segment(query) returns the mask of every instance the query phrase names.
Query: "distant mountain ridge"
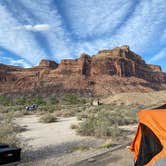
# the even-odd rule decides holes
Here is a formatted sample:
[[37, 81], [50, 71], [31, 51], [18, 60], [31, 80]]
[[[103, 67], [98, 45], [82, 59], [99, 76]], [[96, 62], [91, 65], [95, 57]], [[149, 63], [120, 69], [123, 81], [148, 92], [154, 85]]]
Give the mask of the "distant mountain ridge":
[[37, 94], [46, 96], [51, 95], [60, 95], [67, 92], [78, 93], [91, 96], [101, 96], [108, 95], [113, 93], [126, 92], [133, 92], [131, 91], [140, 92], [146, 92], [156, 90], [162, 90], [166, 89], [166, 73], [162, 72], [161, 67], [157, 65], [147, 64], [145, 62], [141, 57], [129, 49], [129, 46], [125, 46], [117, 47], [111, 50], [103, 50], [99, 51], [96, 55], [90, 56], [86, 54], [81, 54], [80, 58], [71, 60], [72, 59], [68, 59], [62, 60], [60, 64], [57, 64], [56, 62], [48, 60], [41, 60], [38, 66], [30, 68], [24, 68], [0, 64], [0, 94], [28, 94], [26, 95]]

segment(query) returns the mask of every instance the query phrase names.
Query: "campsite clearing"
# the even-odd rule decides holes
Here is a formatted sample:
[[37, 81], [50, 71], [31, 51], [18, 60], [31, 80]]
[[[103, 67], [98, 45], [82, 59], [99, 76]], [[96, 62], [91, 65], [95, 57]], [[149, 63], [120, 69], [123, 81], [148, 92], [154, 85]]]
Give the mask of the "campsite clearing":
[[[58, 122], [46, 124], [40, 123], [38, 121], [39, 117], [35, 115], [29, 115], [31, 116], [26, 116], [19, 118], [16, 120], [19, 125], [26, 127], [26, 131], [21, 133], [21, 138], [25, 143], [29, 145], [29, 150], [26, 155], [27, 159], [27, 163], [33, 166], [43, 166], [50, 165], [48, 166], [63, 165], [71, 165], [82, 160], [84, 160], [93, 156], [106, 152], [109, 149], [102, 149], [94, 148], [103, 143], [103, 139], [97, 139], [93, 137], [83, 137], [76, 134], [75, 131], [70, 128], [70, 124], [77, 124], [79, 121], [75, 117], [65, 118], [59, 118]], [[124, 148], [108, 154], [101, 159], [105, 161], [105, 165], [109, 165], [115, 163], [119, 164], [125, 161], [127, 164], [130, 159], [130, 155], [129, 151], [125, 148]], [[135, 125], [129, 127], [127, 126], [122, 127], [130, 131], [135, 130]], [[80, 150], [79, 147], [86, 147], [95, 147], [84, 150]], [[125, 157], [127, 153], [127, 158]]]
[[[40, 118], [35, 115], [29, 115], [31, 116], [26, 116], [19, 118], [16, 120], [19, 125], [22, 126], [26, 127], [26, 131], [22, 132], [20, 136], [21, 136], [22, 141], [28, 145], [29, 145], [29, 149], [26, 155], [27, 161], [28, 159], [28, 164], [38, 166], [38, 165], [43, 166], [50, 165], [48, 166], [57, 165], [66, 165], [71, 164], [77, 161], [84, 159], [93, 155], [98, 154], [105, 151], [105, 149], [93, 149], [93, 147], [96, 147], [102, 143], [103, 143], [103, 139], [97, 139], [93, 137], [84, 137], [77, 135], [76, 135], [75, 131], [70, 128], [71, 123], [72, 124], [76, 124], [80, 121], [77, 121], [75, 117], [65, 118], [59, 118], [58, 122], [46, 124], [40, 123], [39, 124], [38, 119]], [[75, 150], [80, 148], [82, 147], [90, 147], [89, 150]]]

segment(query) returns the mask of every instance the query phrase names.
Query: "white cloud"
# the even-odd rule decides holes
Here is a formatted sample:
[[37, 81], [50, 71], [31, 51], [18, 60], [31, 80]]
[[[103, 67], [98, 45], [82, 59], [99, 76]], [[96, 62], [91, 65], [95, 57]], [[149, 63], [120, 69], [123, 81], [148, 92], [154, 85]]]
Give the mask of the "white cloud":
[[[7, 64], [8, 65], [20, 66], [28, 68], [29, 67], [30, 67], [32, 66], [23, 59], [15, 59], [8, 57], [0, 56], [0, 61], [4, 61], [1, 63], [5, 62], [7, 62]], [[6, 64], [6, 63], [3, 63], [5, 64]]]
[[25, 68], [31, 67], [28, 63], [24, 62], [26, 61], [22, 59], [16, 60], [11, 59], [9, 62], [9, 64], [16, 66], [20, 66], [27, 67]]
[[62, 21], [62, 18], [56, 7], [57, 6], [53, 6], [53, 1], [51, 0], [44, 1], [38, 0], [25, 0], [27, 1], [21, 0], [28, 10], [32, 11], [34, 16], [36, 17], [41, 21], [39, 22], [43, 22], [51, 27], [51, 30], [47, 31], [42, 31], [42, 33], [47, 39], [48, 43], [50, 47], [50, 51], [52, 52], [54, 58], [59, 60], [65, 58], [69, 58], [72, 56], [71, 53], [71, 44], [70, 39], [68, 33], [64, 28]]
[[89, 1], [89, 0], [80, 1], [76, 0], [68, 1], [70, 0], [64, 0], [63, 2], [65, 5], [65, 10], [67, 19], [70, 21], [69, 23], [72, 29], [74, 34], [78, 37], [82, 38], [90, 36], [90, 37], [102, 35], [106, 33], [107, 34], [113, 32], [116, 27], [120, 25], [122, 21], [127, 15], [129, 11], [130, 13], [131, 6], [133, 5], [134, 1], [130, 0], [111, 0], [113, 1], [107, 0], [98, 0], [100, 1], [93, 0]]
[[[105, 36], [102, 36], [101, 38], [93, 40], [82, 42], [83, 41], [78, 42], [76, 48], [77, 48], [77, 52], [83, 51], [84, 52], [89, 51], [89, 53], [96, 52], [101, 49], [109, 49], [117, 46], [126, 44], [130, 46], [131, 49], [138, 53], [142, 55], [144, 55], [145, 52], [152, 51], [158, 47], [155, 47], [159, 45], [158, 41], [164, 36], [161, 32], [161, 31], [166, 23], [166, 5], [164, 0], [153, 0], [152, 2], [148, 1], [140, 1], [140, 3], [130, 17], [116, 33], [110, 36], [109, 35]], [[165, 43], [164, 40], [161, 42]]]
[[19, 22], [14, 18], [12, 16], [10, 13], [4, 6], [0, 5], [0, 46], [13, 52], [17, 54], [22, 58], [27, 60], [28, 61], [32, 64], [37, 64], [39, 60], [43, 58], [47, 58], [47, 56], [45, 54], [38, 45], [38, 44], [35, 40], [33, 35], [23, 30], [17, 31], [12, 28], [12, 27], [16, 27], [20, 26]]
[[[54, 58], [59, 60], [65, 58], [73, 58], [83, 52], [91, 54], [95, 54], [99, 49], [108, 49], [120, 45], [128, 44], [136, 52], [142, 55], [146, 52], [158, 49], [164, 45], [166, 41], [166, 34], [164, 30], [166, 23], [166, 7], [165, 0], [138, 1], [128, 0], [120, 1], [122, 0], [90, 0], [92, 1], [86, 0], [82, 1], [78, 0], [61, 0], [59, 1], [62, 11], [57, 8], [54, 0], [17, 0], [19, 3], [13, 6], [11, 5], [8, 10], [4, 6], [0, 5], [0, 46], [10, 50], [19, 55], [23, 59], [25, 59], [35, 65], [41, 58]], [[46, 56], [47, 52], [43, 48], [42, 42], [47, 44], [50, 51], [50, 57]], [[42, 35], [45, 41], [38, 41], [38, 37], [34, 34]], [[25, 8], [21, 10], [20, 7], [16, 8], [21, 2]], [[6, 0], [9, 5], [13, 1]], [[11, 6], [13, 10], [9, 10]]]
[[37, 24], [35, 25], [26, 25], [20, 26], [13, 28], [16, 30], [20, 30], [35, 31], [47, 31], [51, 29], [51, 26], [48, 24]]

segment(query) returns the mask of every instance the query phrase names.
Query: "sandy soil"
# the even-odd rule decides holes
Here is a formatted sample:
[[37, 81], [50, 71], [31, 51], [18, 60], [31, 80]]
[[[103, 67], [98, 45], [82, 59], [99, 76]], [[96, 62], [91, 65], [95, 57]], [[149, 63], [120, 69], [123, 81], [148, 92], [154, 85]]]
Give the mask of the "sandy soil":
[[78, 122], [76, 118], [75, 117], [65, 118], [61, 118], [55, 123], [44, 124], [38, 122], [39, 117], [35, 115], [29, 115], [31, 116], [27, 116], [19, 118], [16, 121], [19, 125], [25, 127], [26, 131], [22, 132], [20, 136], [25, 144], [29, 146], [29, 151], [26, 155], [29, 162], [28, 165], [43, 166], [50, 165], [48, 166], [57, 165], [69, 165], [74, 163], [80, 160], [85, 159], [96, 154], [98, 154], [106, 150], [96, 149], [92, 148], [92, 149], [84, 151], [73, 151], [74, 147], [85, 146], [95, 147], [97, 146], [103, 142], [103, 140], [94, 138], [92, 137], [83, 137], [76, 134], [74, 130], [70, 129], [70, 125], [73, 124], [77, 124]]
[[54, 123], [49, 123], [45, 124], [43, 123], [39, 123], [38, 120], [39, 117], [32, 115], [34, 116], [26, 116], [23, 118], [18, 119], [19, 123], [19, 125], [24, 126], [26, 126], [27, 130], [28, 131], [23, 132], [21, 135], [25, 141], [27, 141], [28, 144], [35, 148], [39, 148], [47, 146], [57, 145], [66, 143], [70, 141], [71, 142], [87, 141], [85, 140], [91, 141], [97, 140], [96, 139], [88, 137], [84, 137], [77, 135], [76, 135], [75, 131], [70, 129], [70, 125], [73, 124], [77, 124], [78, 122], [76, 118], [75, 117], [65, 118], [59, 118], [58, 122]]
[[94, 157], [87, 160], [82, 161], [75, 164], [72, 166], [127, 166], [131, 165], [132, 161], [132, 155], [130, 151], [125, 147], [118, 149], [112, 152], [113, 151], [108, 151], [108, 152]]
[[133, 158], [132, 154], [129, 149], [129, 140], [132, 141], [132, 138], [133, 140], [135, 134], [134, 134], [137, 128], [137, 124], [132, 124], [134, 125], [128, 125], [120, 126], [120, 128], [126, 131], [129, 131], [129, 133], [126, 137], [130, 139], [124, 140], [119, 144], [109, 149], [108, 150], [108, 151], [92, 157], [81, 161], [74, 164], [73, 166], [126, 166], [133, 165]]
[[123, 103], [129, 105], [133, 104], [146, 105], [159, 105], [157, 106], [164, 104], [164, 103], [166, 100], [166, 91], [155, 91], [157, 92], [141, 93], [138, 92], [137, 94], [136, 92], [130, 93], [124, 93], [116, 94], [112, 96], [110, 96], [102, 100], [102, 102], [106, 104], [115, 103]]
[[[70, 129], [70, 124], [77, 124], [78, 122], [75, 117], [65, 118], [60, 118], [58, 122], [54, 123], [47, 124], [39, 123], [38, 120], [40, 118], [35, 115], [29, 115], [31, 116], [26, 116], [19, 118], [15, 121], [20, 125], [25, 127], [27, 130], [21, 133], [21, 137], [23, 141], [29, 148], [28, 153], [25, 154], [26, 158], [26, 162], [22, 163], [21, 166], [51, 166], [66, 166], [70, 165], [85, 166], [115, 166], [119, 166], [123, 165], [125, 166], [129, 165], [130, 161], [132, 158], [131, 154], [125, 146], [121, 149], [106, 154], [101, 157], [96, 157], [96, 162], [88, 162], [86, 159], [93, 157], [104, 152], [108, 151], [108, 149], [102, 149], [92, 148], [89, 150], [81, 151], [77, 150], [77, 151], [73, 150], [74, 147], [79, 147], [80, 145], [85, 146], [96, 147], [101, 144], [103, 140], [90, 137], [83, 137], [76, 134], [74, 130]], [[135, 131], [138, 125], [127, 125], [120, 128], [132, 132], [127, 136], [132, 139]], [[75, 164], [80, 163], [81, 164]]]

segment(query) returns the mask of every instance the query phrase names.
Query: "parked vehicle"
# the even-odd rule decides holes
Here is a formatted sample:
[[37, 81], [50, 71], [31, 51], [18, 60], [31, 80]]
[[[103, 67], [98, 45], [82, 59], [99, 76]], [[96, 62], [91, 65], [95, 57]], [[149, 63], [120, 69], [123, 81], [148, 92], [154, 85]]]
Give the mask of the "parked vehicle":
[[26, 106], [26, 111], [30, 111], [30, 112], [35, 110], [39, 107], [38, 106], [37, 104], [33, 104], [29, 106]]
[[15, 148], [8, 146], [10, 145], [4, 144], [0, 144], [0, 165], [4, 165], [9, 166], [9, 165], [16, 166], [18, 165], [21, 159], [21, 148]]

